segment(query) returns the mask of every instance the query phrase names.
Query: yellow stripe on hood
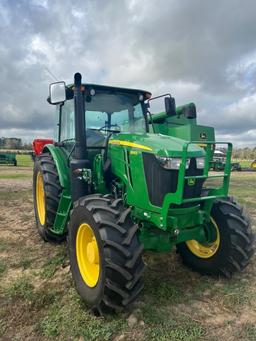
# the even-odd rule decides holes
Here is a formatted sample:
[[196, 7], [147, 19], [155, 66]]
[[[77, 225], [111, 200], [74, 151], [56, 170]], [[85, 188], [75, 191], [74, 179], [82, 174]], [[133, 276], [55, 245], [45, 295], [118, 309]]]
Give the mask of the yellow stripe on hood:
[[109, 144], [125, 146], [141, 149], [148, 150], [148, 151], [152, 151], [152, 147], [151, 149], [150, 147], [135, 143], [129, 141], [117, 140], [111, 140], [110, 139]]

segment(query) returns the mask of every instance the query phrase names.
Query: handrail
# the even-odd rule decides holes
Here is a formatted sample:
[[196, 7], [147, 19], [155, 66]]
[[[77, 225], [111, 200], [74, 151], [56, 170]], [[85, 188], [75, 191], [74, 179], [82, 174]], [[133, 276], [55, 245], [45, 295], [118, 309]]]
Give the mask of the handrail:
[[[161, 211], [161, 214], [163, 217], [167, 217], [169, 208], [171, 204], [175, 204], [180, 205], [184, 203], [209, 200], [213, 200], [217, 197], [223, 197], [227, 196], [228, 192], [229, 183], [231, 167], [232, 143], [227, 142], [209, 141], [203, 141], [203, 144], [206, 145], [205, 152], [206, 152], [205, 159], [205, 163], [203, 173], [203, 175], [186, 175], [186, 161], [188, 157], [188, 149], [189, 145], [194, 144], [202, 144], [202, 141], [191, 141], [189, 142], [185, 142], [183, 145], [182, 161], [179, 170], [177, 187], [176, 192], [166, 194]], [[197, 197], [185, 199], [183, 197], [184, 188], [186, 180], [191, 179], [207, 179], [210, 178], [223, 178], [222, 184], [218, 187], [213, 189], [209, 189], [208, 195], [201, 197]], [[223, 174], [209, 174], [211, 158], [213, 154], [213, 145], [227, 145], [227, 149], [225, 166]]]

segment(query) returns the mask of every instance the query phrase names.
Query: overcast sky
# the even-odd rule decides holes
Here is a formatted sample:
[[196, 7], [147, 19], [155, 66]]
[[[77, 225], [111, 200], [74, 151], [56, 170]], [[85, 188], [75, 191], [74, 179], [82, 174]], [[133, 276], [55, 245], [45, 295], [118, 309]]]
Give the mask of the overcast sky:
[[150, 91], [155, 95], [171, 92], [179, 105], [192, 101], [196, 103], [199, 123], [216, 127], [218, 140], [229, 140], [237, 146], [256, 146], [256, 0], [250, 0], [133, 0], [78, 0], [74, 1], [60, 0], [0, 0], [0, 80], [1, 84], [0, 99], [0, 136], [20, 137], [28, 141], [35, 137], [52, 137], [54, 107], [46, 102], [49, 83], [53, 81], [50, 75], [48, 69], [59, 79], [71, 82], [74, 73], [80, 71], [85, 82], [143, 88]]

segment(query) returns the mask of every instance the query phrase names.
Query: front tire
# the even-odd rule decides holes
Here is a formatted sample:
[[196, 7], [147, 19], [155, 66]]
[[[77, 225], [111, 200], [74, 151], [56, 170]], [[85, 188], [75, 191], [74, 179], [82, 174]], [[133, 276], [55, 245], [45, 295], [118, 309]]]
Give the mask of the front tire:
[[71, 271], [76, 288], [81, 297], [86, 301], [96, 314], [103, 314], [109, 311], [118, 311], [123, 309], [135, 301], [143, 288], [142, 275], [144, 268], [142, 257], [143, 246], [139, 242], [137, 233], [138, 229], [137, 224], [134, 224], [130, 217], [130, 209], [123, 206], [121, 199], [114, 200], [108, 197], [99, 195], [89, 195], [76, 201], [70, 217], [69, 228], [69, 246]]
[[216, 200], [213, 205], [211, 213], [211, 217], [217, 229], [217, 236], [215, 241], [207, 246], [195, 241], [185, 242], [177, 245], [177, 250], [181, 257], [185, 265], [196, 271], [203, 274], [216, 275], [222, 275], [229, 278], [235, 272], [243, 271], [249, 263], [253, 253], [253, 243], [254, 239], [249, 218], [245, 214], [242, 207], [235, 203], [232, 198], [228, 198], [228, 200]]

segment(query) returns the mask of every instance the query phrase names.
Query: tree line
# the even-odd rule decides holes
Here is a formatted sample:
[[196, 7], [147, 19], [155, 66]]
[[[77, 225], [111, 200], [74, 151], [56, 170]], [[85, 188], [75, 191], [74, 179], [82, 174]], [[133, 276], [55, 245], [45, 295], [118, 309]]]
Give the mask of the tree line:
[[234, 148], [233, 151], [232, 156], [233, 154], [233, 158], [240, 159], [248, 160], [252, 160], [256, 159], [256, 147], [248, 148], [250, 147], [245, 147], [243, 148]]

